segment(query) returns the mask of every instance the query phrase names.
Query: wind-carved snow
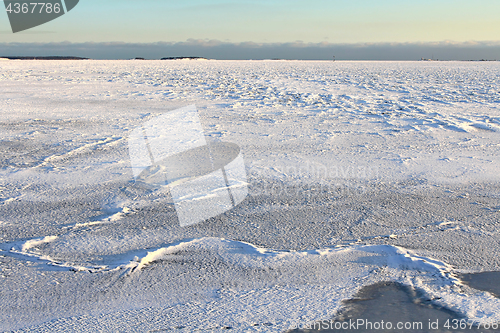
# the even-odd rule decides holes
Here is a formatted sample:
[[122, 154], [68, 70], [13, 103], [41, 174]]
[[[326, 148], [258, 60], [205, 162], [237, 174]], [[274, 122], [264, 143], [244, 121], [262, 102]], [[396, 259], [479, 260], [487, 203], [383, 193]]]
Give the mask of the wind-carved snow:
[[[109, 271], [101, 270], [102, 276], [117, 280], [108, 288], [108, 292], [125, 287], [131, 293], [140, 289], [144, 298], [164, 299], [167, 294], [175, 298], [162, 301], [162, 308], [168, 309], [167, 313], [178, 313], [177, 309], [188, 309], [181, 315], [170, 317], [168, 322], [161, 325], [162, 329], [173, 329], [180, 325], [186, 330], [202, 327], [215, 327], [229, 325], [238, 330], [265, 331], [265, 327], [280, 331], [287, 329], [298, 323], [305, 323], [330, 317], [343, 306], [341, 301], [353, 295], [363, 284], [389, 280], [417, 287], [437, 302], [469, 317], [484, 322], [494, 322], [500, 319], [500, 300], [485, 293], [471, 291], [456, 278], [452, 267], [438, 260], [416, 255], [411, 251], [403, 248], [387, 245], [336, 247], [304, 251], [281, 251], [263, 248], [247, 243], [215, 238], [200, 238], [181, 242], [147, 252]], [[159, 309], [144, 308], [136, 313], [125, 313], [116, 309], [102, 316], [105, 323], [113, 317], [118, 321], [133, 320], [148, 328], [148, 316], [140, 317], [146, 312], [158, 313]], [[64, 324], [64, 331], [77, 327], [92, 325], [92, 317], [85, 316], [58, 320], [33, 328], [42, 329], [54, 329]], [[217, 296], [206, 295], [180, 305], [175, 295], [183, 295], [186, 300], [200, 292], [200, 288], [216, 288]], [[150, 291], [146, 287], [153, 276], [156, 281], [169, 280], [166, 284], [161, 283]], [[89, 278], [81, 267], [74, 267], [80, 281], [85, 281]], [[303, 308], [305, 292], [308, 312], [298, 316]], [[263, 301], [267, 306], [263, 312]], [[261, 328], [263, 322], [269, 324]], [[477, 306], [481, 303], [481, 311]]]
[[[251, 328], [253, 323], [271, 322], [273, 329], [282, 330], [293, 326], [300, 319], [290, 315], [304, 306], [298, 299], [302, 298], [302, 292], [307, 289], [307, 306], [317, 311], [301, 317], [300, 322], [315, 321], [332, 315], [341, 307], [341, 301], [359, 289], [358, 282], [371, 283], [381, 280], [393, 280], [412, 285], [424, 290], [433, 298], [447, 300], [446, 305], [475, 319], [493, 321], [499, 319], [493, 314], [498, 313], [499, 300], [482, 293], [468, 294], [468, 304], [462, 301], [464, 288], [453, 275], [451, 266], [439, 261], [415, 255], [406, 249], [385, 245], [330, 248], [307, 251], [278, 251], [259, 247], [246, 243], [213, 238], [205, 238], [188, 241], [151, 251], [107, 273], [126, 271], [126, 275], [120, 274], [125, 283], [142, 284], [141, 274], [152, 275], [164, 274], [190, 281], [196, 281], [200, 268], [204, 273], [204, 281], [223, 282], [217, 298], [213, 300], [207, 299], [208, 308], [200, 307], [196, 313], [188, 311], [164, 327], [173, 328], [188, 317], [192, 318], [185, 329], [193, 329], [202, 322], [206, 325], [215, 326], [221, 323], [230, 323], [233, 328], [245, 330]], [[280, 303], [266, 304], [267, 312], [257, 311], [263, 300], [262, 296], [266, 299], [281, 299]], [[198, 287], [195, 283], [189, 287], [183, 283], [183, 294], [197, 293]], [[69, 320], [72, 325], [88, 325], [88, 318], [74, 318]], [[238, 317], [240, 313], [255, 311], [249, 322]], [[479, 313], [469, 304], [478, 304], [487, 305], [487, 310]], [[121, 320], [142, 320], [133, 316], [117, 312]], [[246, 278], [233, 279], [234, 270], [245, 272]], [[48, 328], [57, 327], [59, 320], [41, 326]], [[328, 310], [323, 309], [325, 300], [329, 302]], [[274, 313], [275, 319], [269, 320], [268, 313]], [[356, 268], [351, 265], [356, 262], [364, 264]], [[287, 292], [286, 300], [281, 297], [281, 292]], [[60, 322], [68, 324], [67, 318]], [[85, 274], [78, 279], [87, 279]], [[282, 312], [283, 305], [288, 311]], [[243, 294], [245, 302], [240, 302]], [[283, 286], [283, 291], [276, 286]], [[270, 275], [264, 272], [275, 272]], [[167, 289], [164, 293], [172, 292]]]
[[[500, 158], [500, 66], [494, 62], [411, 62], [185, 61], [162, 62], [148, 61], [22, 62], [4, 61], [0, 70], [0, 107], [2, 111], [0, 146], [0, 233], [1, 325], [3, 330], [30, 328], [50, 331], [101, 330], [118, 331], [177, 330], [189, 332], [199, 329], [218, 331], [230, 326], [238, 331], [282, 331], [296, 324], [332, 318], [338, 309], [363, 286], [381, 281], [397, 281], [419, 288], [435, 301], [472, 319], [499, 321], [499, 299], [461, 284], [458, 273], [500, 270], [499, 220]], [[126, 142], [133, 129], [174, 109], [196, 104], [207, 142], [224, 141], [238, 144], [244, 157], [248, 180], [231, 186], [248, 186], [250, 196], [233, 209], [188, 229], [179, 226], [169, 188], [135, 184]], [[182, 198], [195, 201], [205, 194], [193, 193]]]
[[47, 243], [49, 243], [57, 239], [57, 236], [46, 236], [45, 238], [39, 239], [30, 240], [24, 243], [22, 247], [22, 252], [26, 252], [31, 249], [40, 245]]

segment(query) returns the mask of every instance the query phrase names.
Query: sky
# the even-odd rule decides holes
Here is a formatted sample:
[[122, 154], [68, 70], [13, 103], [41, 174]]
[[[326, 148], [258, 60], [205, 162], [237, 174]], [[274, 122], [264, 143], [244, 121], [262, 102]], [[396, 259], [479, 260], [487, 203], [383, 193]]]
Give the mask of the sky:
[[[13, 34], [5, 10], [0, 8], [0, 55], [34, 55], [26, 52], [49, 52], [51, 47], [56, 52], [83, 52], [82, 56], [98, 58], [141, 56], [154, 59], [159, 56], [189, 56], [185, 52], [194, 52], [196, 56], [204, 56], [221, 59], [246, 57], [250, 49], [252, 58], [330, 58], [336, 53], [337, 58], [359, 57], [369, 59], [404, 57], [432, 57], [433, 51], [445, 58], [475, 56], [481, 58], [500, 59], [500, 0], [494, 0], [410, 0], [264, 0], [214, 1], [186, 0], [182, 1], [160, 0], [80, 0], [79, 4], [71, 11], [57, 19], [26, 31]], [[412, 50], [416, 54], [408, 55], [408, 50]]]

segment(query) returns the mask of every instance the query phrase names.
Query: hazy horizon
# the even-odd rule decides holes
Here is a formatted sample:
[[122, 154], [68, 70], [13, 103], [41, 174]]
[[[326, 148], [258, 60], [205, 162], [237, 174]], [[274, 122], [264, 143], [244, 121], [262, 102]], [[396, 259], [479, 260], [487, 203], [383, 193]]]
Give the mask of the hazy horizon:
[[121, 43], [117, 42], [111, 43], [0, 43], [0, 56], [6, 57], [21, 56], [75, 56], [99, 60], [128, 59], [139, 57], [147, 59], [160, 59], [166, 57], [199, 57], [220, 60], [254, 60], [273, 59], [296, 60], [332, 60], [334, 56], [336, 60], [418, 60], [422, 58], [438, 60], [500, 60], [500, 43], [454, 43], [450, 42], [436, 43], [375, 43], [353, 44], [303, 43], [225, 43], [217, 41], [192, 41], [182, 43]]

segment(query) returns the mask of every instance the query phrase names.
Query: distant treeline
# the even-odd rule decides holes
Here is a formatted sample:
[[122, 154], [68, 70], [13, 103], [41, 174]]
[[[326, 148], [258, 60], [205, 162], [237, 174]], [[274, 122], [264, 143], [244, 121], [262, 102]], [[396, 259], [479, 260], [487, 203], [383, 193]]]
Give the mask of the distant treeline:
[[0, 59], [1, 58], [12, 60], [88, 60], [89, 58], [76, 57], [72, 56], [5, 56], [1, 57], [0, 55]]
[[192, 56], [188, 57], [169, 57], [161, 58], [161, 60], [179, 60], [186, 59], [193, 60], [197, 60], [201, 59], [202, 60], [206, 60], [206, 58], [202, 57], [195, 57]]
[[[74, 56], [0, 56], [0, 59], [19, 60], [89, 60], [89, 58], [78, 57]], [[161, 60], [184, 60], [182, 59], [189, 60], [208, 60], [203, 57], [187, 56], [182, 56], [180, 57], [169, 57], [161, 58]], [[136, 57], [135, 60], [145, 60], [145, 58], [141, 57]]]

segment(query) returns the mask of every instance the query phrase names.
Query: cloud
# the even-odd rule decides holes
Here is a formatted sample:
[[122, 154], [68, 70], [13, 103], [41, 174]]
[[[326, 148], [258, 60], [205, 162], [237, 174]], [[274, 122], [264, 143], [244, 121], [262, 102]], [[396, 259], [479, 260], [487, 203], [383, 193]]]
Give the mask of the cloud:
[[0, 43], [0, 56], [77, 56], [98, 59], [128, 59], [138, 57], [143, 57], [147, 59], [159, 59], [163, 57], [196, 56], [214, 59], [275, 59], [331, 60], [334, 56], [339, 60], [418, 60], [423, 57], [444, 60], [500, 60], [500, 41], [480, 41], [460, 42], [446, 41], [426, 43], [361, 43], [355, 44], [307, 43], [300, 41], [289, 43], [258, 43], [252, 42], [232, 43], [215, 40], [202, 40], [191, 39], [182, 42], [130, 43], [117, 42], [89, 43], [72, 43], [68, 42], [54, 43]]

